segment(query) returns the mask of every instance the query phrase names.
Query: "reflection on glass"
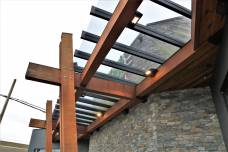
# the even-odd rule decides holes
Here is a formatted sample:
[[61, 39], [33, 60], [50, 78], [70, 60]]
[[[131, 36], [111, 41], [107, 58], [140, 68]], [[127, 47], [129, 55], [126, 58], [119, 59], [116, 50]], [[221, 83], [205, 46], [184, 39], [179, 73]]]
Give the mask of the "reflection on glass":
[[127, 72], [117, 69], [109, 67], [102, 65], [100, 65], [98, 69], [98, 71], [101, 71], [106, 74], [112, 76], [123, 80], [127, 80], [129, 81], [137, 84], [141, 82], [144, 78], [144, 77], [134, 74]]
[[107, 109], [107, 108], [94, 105], [85, 103], [78, 101], [77, 100], [76, 105], [81, 105], [91, 108], [99, 110], [103, 110], [106, 111]]
[[[142, 81], [144, 78], [144, 77], [134, 74], [127, 72], [121, 70], [106, 66], [102, 65], [100, 65], [97, 71], [98, 72], [106, 74], [110, 76], [124, 80], [127, 80], [134, 83], [138, 83]], [[85, 64], [86, 66], [87, 60], [82, 59], [78, 58], [74, 58], [75, 62], [77, 62], [77, 65], [84, 68]]]
[[88, 26], [86, 31], [97, 35], [100, 36], [105, 28], [108, 21], [92, 16], [91, 15], [91, 19]]
[[91, 100], [95, 101], [94, 102], [103, 104], [111, 106], [115, 103], [109, 101], [97, 98], [86, 96], [84, 98]]
[[130, 46], [128, 45], [132, 45], [131, 44], [140, 33], [130, 29], [126, 28], [125, 28], [117, 40], [117, 42]]
[[91, 54], [92, 52], [95, 47], [96, 43], [91, 42], [84, 40], [83, 40], [80, 46], [80, 50]]
[[[159, 5], [150, 1], [143, 1], [138, 10], [143, 14], [142, 18], [139, 21], [139, 23], [149, 27], [154, 31], [171, 37], [181, 42], [185, 43], [189, 41], [191, 37], [191, 20], [173, 11]], [[187, 6], [191, 7], [191, 1], [182, 2], [183, 1], [179, 0], [174, 2], [181, 2]]]
[[98, 0], [97, 5], [96, 3], [96, 7], [98, 7], [102, 9], [110, 12], [113, 13], [119, 1], [120, 0]]
[[191, 8], [192, 0], [170, 0], [173, 1], [175, 3], [180, 5], [190, 10], [191, 10]]
[[[114, 49], [111, 49], [107, 56], [106, 55], [106, 59], [107, 59], [118, 62], [119, 63], [123, 64], [127, 66], [135, 69], [144, 72], [149, 68], [157, 68], [160, 64], [143, 59], [129, 54], [118, 51]], [[140, 66], [141, 65], [143, 66]]]

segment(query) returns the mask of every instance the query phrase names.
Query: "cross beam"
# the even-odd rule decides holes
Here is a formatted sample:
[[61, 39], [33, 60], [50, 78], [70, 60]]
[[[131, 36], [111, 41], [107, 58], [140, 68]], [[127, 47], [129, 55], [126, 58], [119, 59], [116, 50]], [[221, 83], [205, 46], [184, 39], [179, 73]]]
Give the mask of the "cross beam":
[[[86, 87], [81, 87], [80, 84], [80, 80], [81, 74], [75, 72], [74, 75], [74, 79], [77, 81], [74, 81], [74, 86], [76, 89], [80, 89], [85, 90], [91, 92], [107, 95], [122, 98], [129, 99], [133, 99], [135, 96], [135, 87], [131, 85], [127, 85], [122, 83], [115, 82], [95, 77], [92, 77], [92, 78]], [[60, 85], [60, 70], [56, 68], [46, 66], [38, 64], [33, 63], [29, 63], [26, 74], [26, 79], [55, 85]]]
[[[29, 127], [44, 129], [46, 129], [46, 120], [43, 120], [31, 118], [30, 120]], [[77, 131], [79, 135], [81, 134], [85, 134], [86, 132], [86, 127], [81, 125], [77, 125]], [[53, 121], [52, 122], [52, 130], [54, 130], [56, 126], [57, 122]]]
[[36, 128], [45, 129], [46, 127], [45, 123], [46, 125], [46, 121], [44, 120], [37, 119], [31, 118], [29, 123], [29, 127], [32, 127]]

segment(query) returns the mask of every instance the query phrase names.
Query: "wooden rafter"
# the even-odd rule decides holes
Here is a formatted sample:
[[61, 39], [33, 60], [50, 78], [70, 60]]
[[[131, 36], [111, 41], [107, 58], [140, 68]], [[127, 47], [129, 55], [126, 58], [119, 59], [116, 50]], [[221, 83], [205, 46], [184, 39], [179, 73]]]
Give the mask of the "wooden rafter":
[[[208, 53], [213, 54], [217, 48], [211, 44], [207, 42], [209, 37], [216, 33], [216, 32], [222, 28], [224, 22], [220, 15], [216, 14], [216, 10], [217, 0], [192, 0], [192, 37], [191, 41], [187, 43], [184, 47], [177, 52], [162, 65], [158, 70], [158, 72], [155, 77], [149, 78], [144, 79], [141, 83], [136, 86], [136, 97], [143, 97], [148, 95], [152, 92], [158, 92], [154, 90], [161, 90], [156, 88], [163, 86], [168, 86], [167, 81], [174, 77], [178, 73], [182, 72], [187, 66], [190, 67], [191, 62], [196, 62], [196, 58], [198, 58], [197, 60], [202, 60], [205, 58], [204, 54], [210, 55]], [[207, 18], [214, 19], [214, 24], [210, 25], [211, 21]], [[177, 88], [181, 85], [178, 84], [175, 88]], [[171, 87], [170, 85], [169, 87], [174, 88], [175, 84]], [[168, 87], [165, 89], [161, 89], [164, 90], [168, 90]], [[210, 51], [209, 53], [204, 50]], [[202, 28], [203, 30], [205, 32], [202, 32]], [[201, 65], [202, 67], [202, 62]], [[201, 76], [202, 77], [205, 75]]]
[[136, 88], [136, 96], [140, 97], [144, 97], [148, 95], [154, 89], [158, 86], [164, 81], [168, 79], [169, 77], [174, 75], [178, 70], [177, 67], [182, 64], [183, 60], [184, 61], [191, 56], [194, 52], [192, 45], [192, 41], [190, 41], [181, 49], [173, 56], [168, 60], [159, 68], [157, 73], [155, 77], [149, 77], [143, 80]]
[[130, 22], [133, 18], [137, 9], [141, 3], [143, 1], [141, 0], [133, 0], [135, 1], [129, 0], [120, 0], [110, 20], [107, 24], [104, 30], [89, 59], [82, 73], [81, 80], [81, 86], [86, 86], [89, 82], [90, 80], [93, 76], [112, 47], [112, 46], [116, 41], [119, 36], [124, 29]]
[[[216, 48], [213, 45], [206, 43], [201, 40], [200, 44], [198, 38], [199, 36], [197, 32], [200, 27], [199, 20], [199, 14], [201, 14], [200, 9], [198, 8], [202, 7], [200, 0], [193, 0], [192, 5], [192, 36], [193, 36], [191, 41], [190, 41], [174, 55], [163, 64], [158, 70], [158, 72], [155, 77], [147, 78], [140, 83], [140, 84], [136, 86], [136, 97], [141, 98], [147, 96], [154, 90], [159, 86], [165, 85], [164, 82], [165, 82], [174, 75], [182, 70], [193, 61], [193, 59], [204, 54], [208, 50], [212, 49], [212, 50]], [[81, 136], [79, 137], [81, 138], [88, 135], [89, 133], [93, 131], [97, 128], [101, 126], [109, 120], [115, 116], [120, 113], [125, 109], [139, 102], [133, 100], [129, 101], [123, 101], [121, 98], [120, 101], [106, 112], [102, 118], [100, 118], [87, 127], [87, 135]], [[201, 29], [202, 27], [204, 25], [201, 25]], [[201, 16], [201, 18], [203, 17], [205, 16]], [[204, 50], [206, 51], [201, 51]]]
[[[80, 138], [88, 135], [95, 130], [120, 113], [125, 109], [139, 102], [136, 98], [143, 98], [147, 96], [152, 92], [159, 88], [176, 74], [181, 71], [193, 61], [202, 56], [206, 52], [201, 50], [208, 50], [215, 49], [215, 47], [205, 41], [222, 27], [222, 19], [220, 22], [215, 18], [217, 25], [213, 25], [213, 30], [211, 30], [208, 24], [207, 17], [212, 17], [217, 18], [215, 14], [206, 13], [206, 10], [213, 10], [215, 5], [213, 0], [192, 0], [192, 40], [190, 41], [162, 65], [158, 70], [158, 72], [155, 77], [147, 78], [135, 87], [130, 86], [94, 77], [93, 76], [116, 40], [123, 30], [128, 24], [133, 17], [136, 10], [142, 1], [143, 0], [137, 0], [133, 1], [129, 0], [121, 0], [114, 12], [112, 17], [108, 23], [100, 38], [83, 71], [82, 74], [74, 73], [74, 88], [76, 88], [76, 99], [80, 96], [83, 90], [119, 97], [122, 98], [100, 118], [87, 127], [82, 134], [77, 134]], [[60, 70], [53, 68], [34, 64], [30, 64], [26, 76], [27, 79], [29, 79], [47, 83], [57, 85], [61, 84]], [[207, 30], [209, 31], [206, 36], [202, 36]], [[205, 26], [208, 26], [203, 31], [199, 31]], [[58, 122], [54, 130], [58, 129], [59, 124]], [[210, 3], [207, 6], [206, 3]], [[196, 78], [198, 81], [199, 77]]]

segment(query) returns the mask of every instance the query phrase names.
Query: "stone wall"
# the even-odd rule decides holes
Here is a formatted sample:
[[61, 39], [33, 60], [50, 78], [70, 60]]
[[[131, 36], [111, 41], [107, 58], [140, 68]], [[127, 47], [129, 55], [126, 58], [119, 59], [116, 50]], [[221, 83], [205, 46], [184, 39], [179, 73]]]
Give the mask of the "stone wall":
[[146, 103], [141, 103], [131, 109], [127, 115], [123, 114], [115, 118], [104, 126], [98, 131], [94, 132], [90, 139], [90, 143], [89, 152], [226, 152], [220, 128], [209, 88], [200, 88], [196, 89], [168, 92], [151, 95]]

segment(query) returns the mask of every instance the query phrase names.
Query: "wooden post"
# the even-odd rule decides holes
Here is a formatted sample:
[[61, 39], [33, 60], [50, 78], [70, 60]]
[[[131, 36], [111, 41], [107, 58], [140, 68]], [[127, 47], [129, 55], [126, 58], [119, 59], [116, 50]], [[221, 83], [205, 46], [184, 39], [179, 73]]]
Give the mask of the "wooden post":
[[46, 141], [45, 139], [46, 143], [46, 147], [45, 145], [46, 149], [46, 152], [52, 152], [52, 101], [47, 101], [46, 106], [46, 125], [45, 123], [46, 129]]
[[74, 80], [74, 74], [73, 53], [72, 34], [66, 33], [62, 33], [61, 41], [60, 46], [60, 64], [61, 78], [60, 93], [60, 146], [61, 152], [77, 152], [77, 136], [76, 126], [75, 105], [75, 101]]

